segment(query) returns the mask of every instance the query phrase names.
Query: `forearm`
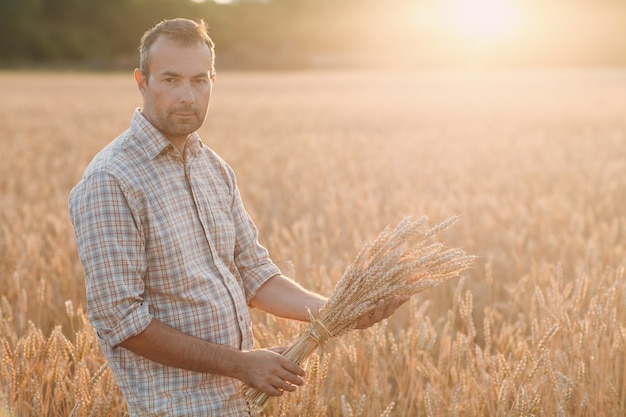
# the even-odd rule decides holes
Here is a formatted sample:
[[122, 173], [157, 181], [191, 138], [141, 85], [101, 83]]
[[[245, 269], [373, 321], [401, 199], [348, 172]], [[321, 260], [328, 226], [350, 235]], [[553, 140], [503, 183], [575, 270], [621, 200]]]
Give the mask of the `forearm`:
[[279, 317], [302, 321], [309, 321], [311, 313], [315, 317], [323, 305], [327, 302], [327, 298], [319, 294], [305, 289], [294, 281], [282, 275], [276, 275], [268, 280], [259, 290], [251, 302], [251, 305], [271, 314]]
[[[255, 307], [279, 317], [303, 321], [310, 321], [310, 315], [317, 317], [319, 310], [328, 302], [327, 298], [305, 289], [292, 280], [282, 275], [276, 275], [266, 282], [259, 290], [251, 303]], [[389, 317], [403, 304], [410, 298], [408, 297], [395, 296], [387, 299], [381, 299], [374, 310], [363, 314], [358, 320], [355, 328], [365, 329]]]
[[217, 374], [234, 377], [238, 377], [238, 367], [241, 362], [241, 351], [226, 346], [218, 345], [182, 332], [154, 318], [146, 329], [141, 333], [126, 340], [118, 346], [132, 351], [153, 361], [169, 366], [200, 372]]
[[202, 339], [183, 333], [157, 320], [153, 319], [145, 330], [121, 343], [117, 348], [125, 348], [150, 360], [169, 366], [205, 373], [217, 374], [239, 379], [248, 386], [253, 387], [274, 396], [280, 395], [285, 391], [294, 391], [295, 387], [303, 384], [304, 370], [294, 363], [288, 360], [276, 352], [264, 349], [245, 351], [241, 351], [229, 347], [211, 343]]

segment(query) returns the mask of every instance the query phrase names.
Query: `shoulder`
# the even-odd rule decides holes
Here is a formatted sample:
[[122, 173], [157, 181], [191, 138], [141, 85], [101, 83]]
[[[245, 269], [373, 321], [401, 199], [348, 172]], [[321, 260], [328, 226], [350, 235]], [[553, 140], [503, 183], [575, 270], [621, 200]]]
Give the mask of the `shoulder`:
[[209, 168], [222, 176], [224, 180], [234, 183], [236, 182], [235, 173], [231, 166], [219, 155], [212, 149], [206, 145], [202, 144], [198, 154], [198, 156], [204, 165], [205, 163]]
[[95, 156], [88, 165], [81, 178], [70, 193], [70, 204], [90, 193], [101, 193], [105, 190], [111, 190], [118, 187], [121, 192], [131, 198], [138, 178], [137, 172], [141, 166], [145, 165], [146, 159], [138, 149], [130, 129], [121, 134], [112, 141]]
[[135, 176], [135, 172], [149, 161], [138, 144], [133, 132], [129, 129], [120, 135], [112, 141], [97, 154], [94, 157], [87, 167], [81, 180], [85, 180], [93, 176], [111, 176], [123, 180], [129, 180]]

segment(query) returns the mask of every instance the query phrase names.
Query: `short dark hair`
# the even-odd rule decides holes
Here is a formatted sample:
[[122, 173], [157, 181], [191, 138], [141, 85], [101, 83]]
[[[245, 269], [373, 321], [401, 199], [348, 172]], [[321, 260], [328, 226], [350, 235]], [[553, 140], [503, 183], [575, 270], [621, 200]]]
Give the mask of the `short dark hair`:
[[189, 19], [181, 18], [177, 18], [162, 21], [147, 31], [143, 34], [139, 48], [140, 54], [140, 64], [139, 68], [149, 79], [149, 66], [150, 48], [160, 36], [164, 36], [179, 43], [184, 46], [188, 46], [198, 42], [206, 44], [210, 49], [212, 57], [211, 72], [211, 76], [215, 75], [215, 63], [214, 43], [208, 34], [208, 27], [202, 18], [197, 22]]

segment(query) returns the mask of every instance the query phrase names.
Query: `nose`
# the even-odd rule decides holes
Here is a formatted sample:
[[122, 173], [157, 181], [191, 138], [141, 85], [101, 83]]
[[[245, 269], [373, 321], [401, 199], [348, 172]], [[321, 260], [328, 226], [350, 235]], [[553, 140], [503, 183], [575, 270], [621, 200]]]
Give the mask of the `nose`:
[[193, 89], [191, 82], [187, 81], [181, 84], [180, 97], [180, 101], [183, 103], [191, 103], [195, 101], [195, 97]]

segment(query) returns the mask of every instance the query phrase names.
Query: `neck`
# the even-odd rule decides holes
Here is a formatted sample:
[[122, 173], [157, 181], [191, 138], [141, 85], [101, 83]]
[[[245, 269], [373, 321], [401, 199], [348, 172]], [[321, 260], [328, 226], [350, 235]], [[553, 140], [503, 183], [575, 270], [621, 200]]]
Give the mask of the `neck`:
[[184, 155], [184, 151], [187, 140], [189, 136], [180, 137], [176, 137], [174, 138], [166, 136], [166, 137], [173, 146], [178, 150], [182, 157]]

